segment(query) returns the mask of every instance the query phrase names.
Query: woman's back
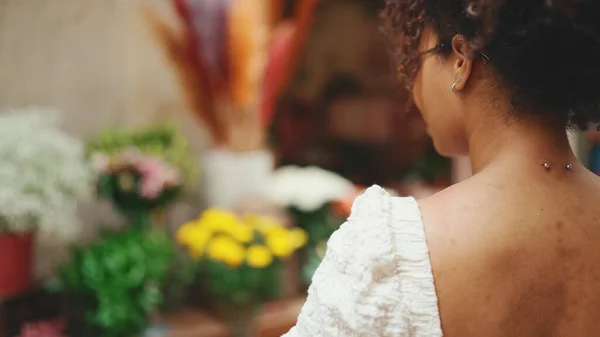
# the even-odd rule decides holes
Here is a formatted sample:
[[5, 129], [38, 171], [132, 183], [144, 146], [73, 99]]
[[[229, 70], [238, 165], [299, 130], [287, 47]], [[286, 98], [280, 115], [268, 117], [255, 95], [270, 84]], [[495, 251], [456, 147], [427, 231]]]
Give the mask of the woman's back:
[[544, 337], [598, 336], [600, 332], [600, 209], [600, 180], [579, 166], [573, 171], [540, 172], [531, 176], [517, 174], [520, 170], [483, 171], [474, 177], [422, 202], [421, 206], [438, 297], [444, 337], [468, 337], [472, 336], [501, 337], [511, 336]]
[[330, 240], [328, 252], [313, 281], [306, 306], [291, 336], [472, 337], [577, 337], [600, 336], [600, 206], [600, 181], [576, 161], [565, 129], [600, 124], [600, 1], [589, 0], [387, 0], [382, 18], [397, 63], [398, 75], [410, 91], [438, 151], [447, 157], [470, 155], [473, 177], [419, 203], [420, 209], [408, 199], [390, 199], [373, 188], [357, 201], [352, 217]]

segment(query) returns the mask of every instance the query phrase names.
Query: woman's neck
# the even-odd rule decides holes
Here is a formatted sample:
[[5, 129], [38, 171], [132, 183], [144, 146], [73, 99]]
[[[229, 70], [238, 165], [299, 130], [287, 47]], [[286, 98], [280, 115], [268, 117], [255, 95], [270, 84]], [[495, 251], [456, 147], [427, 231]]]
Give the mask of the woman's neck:
[[568, 164], [575, 164], [576, 159], [572, 151], [566, 131], [559, 123], [553, 123], [544, 120], [538, 116], [527, 116], [508, 122], [504, 117], [494, 121], [489, 120], [475, 125], [471, 130], [469, 140], [469, 146], [472, 168], [474, 174], [490, 167], [502, 164], [522, 171], [531, 168], [538, 170], [543, 170], [543, 164], [548, 163], [551, 168], [560, 167], [564, 168]]

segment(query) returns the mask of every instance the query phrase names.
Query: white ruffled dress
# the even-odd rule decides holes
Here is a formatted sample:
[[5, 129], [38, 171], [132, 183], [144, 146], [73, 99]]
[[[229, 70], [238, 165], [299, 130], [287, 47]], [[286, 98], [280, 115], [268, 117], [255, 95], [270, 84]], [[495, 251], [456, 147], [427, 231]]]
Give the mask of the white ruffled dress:
[[442, 337], [438, 304], [421, 212], [415, 199], [393, 197], [379, 186], [373, 186], [355, 201], [348, 221], [330, 238], [325, 258], [316, 272], [308, 292], [308, 297], [295, 326], [284, 337]]

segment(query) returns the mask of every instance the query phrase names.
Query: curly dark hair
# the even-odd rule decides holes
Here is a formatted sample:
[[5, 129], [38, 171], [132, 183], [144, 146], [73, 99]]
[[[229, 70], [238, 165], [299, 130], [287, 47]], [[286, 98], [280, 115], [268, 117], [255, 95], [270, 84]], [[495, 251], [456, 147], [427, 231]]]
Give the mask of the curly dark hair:
[[400, 79], [410, 90], [420, 66], [417, 50], [423, 29], [427, 26], [432, 28], [439, 37], [441, 47], [438, 52], [443, 56], [451, 53], [451, 40], [457, 33], [467, 38], [470, 55], [474, 57], [483, 51], [489, 57], [496, 85], [509, 94], [516, 114], [526, 111], [540, 114], [558, 120], [567, 127], [575, 126], [586, 128], [589, 124], [600, 122], [600, 0], [385, 0], [385, 8], [382, 15], [384, 21], [383, 30], [389, 41]]

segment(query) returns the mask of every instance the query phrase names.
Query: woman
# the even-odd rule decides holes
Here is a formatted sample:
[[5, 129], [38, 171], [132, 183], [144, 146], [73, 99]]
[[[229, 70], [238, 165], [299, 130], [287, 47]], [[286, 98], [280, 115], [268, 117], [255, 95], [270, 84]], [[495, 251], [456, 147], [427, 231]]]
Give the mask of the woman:
[[414, 101], [423, 115], [438, 152], [450, 156], [470, 154], [474, 173], [473, 177], [427, 199], [393, 198], [379, 187], [373, 187], [356, 200], [351, 217], [330, 240], [327, 255], [314, 277], [307, 301], [295, 326], [287, 336], [362, 336], [467, 337], [558, 336], [573, 337], [600, 336], [600, 180], [575, 161], [564, 129], [600, 121], [600, 8], [597, 0], [470, 0], [387, 0], [384, 17], [393, 52], [398, 56], [400, 77], [410, 85]]

